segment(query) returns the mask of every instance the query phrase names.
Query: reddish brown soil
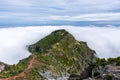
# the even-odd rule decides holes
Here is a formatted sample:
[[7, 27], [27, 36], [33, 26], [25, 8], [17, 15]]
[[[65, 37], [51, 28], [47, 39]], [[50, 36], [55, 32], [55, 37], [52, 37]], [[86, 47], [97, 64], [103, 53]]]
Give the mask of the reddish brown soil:
[[33, 57], [29, 60], [28, 65], [28, 66], [24, 71], [17, 75], [7, 78], [1, 78], [0, 80], [16, 80], [17, 77], [21, 77], [25, 79], [23, 80], [28, 80], [26, 79], [26, 75], [29, 70], [30, 69], [34, 67], [34, 65], [40, 64], [40, 62], [38, 61]]

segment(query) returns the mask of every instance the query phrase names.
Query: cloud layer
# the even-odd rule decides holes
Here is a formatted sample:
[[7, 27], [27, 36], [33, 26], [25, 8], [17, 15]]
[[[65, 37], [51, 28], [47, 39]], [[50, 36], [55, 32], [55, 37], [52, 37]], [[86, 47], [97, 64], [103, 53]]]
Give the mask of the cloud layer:
[[44, 26], [34, 27], [30, 26], [32, 27], [25, 27], [7, 28], [0, 28], [0, 61], [10, 64], [15, 64], [19, 62], [19, 60], [20, 60], [29, 56], [32, 53], [29, 53], [27, 49], [27, 45], [33, 44], [34, 43], [43, 38], [47, 35], [51, 33], [53, 31], [59, 29], [65, 29], [71, 33], [76, 39], [80, 41], [84, 41], [87, 42], [87, 43], [91, 49], [95, 50], [98, 56], [100, 57], [104, 57], [104, 58], [120, 56], [120, 37], [119, 39], [120, 32], [120, 28], [118, 27], [101, 27], [89, 26], [83, 27], [65, 26]]
[[[79, 21], [84, 20], [90, 21], [92, 20], [96, 21], [100, 20], [104, 21], [105, 20], [118, 20], [120, 21], [119, 15], [120, 13], [120, 9], [119, 4], [120, 6], [120, 0], [86, 0], [58, 0], [24, 0], [0, 0], [0, 22], [2, 23], [11, 22], [15, 23], [14, 22], [18, 23], [23, 22], [27, 23], [28, 21], [31, 22], [36, 22], [52, 20], [53, 19], [61, 20], [61, 18], [67, 20], [75, 20]], [[60, 16], [56, 18], [55, 18], [56, 16]], [[65, 16], [67, 16], [70, 18], [68, 18]], [[69, 17], [73, 17], [74, 18], [71, 18]], [[52, 17], [54, 16], [54, 18]], [[65, 19], [66, 17], [67, 19]]]
[[93, 14], [83, 14], [75, 16], [50, 16], [50, 19], [53, 20], [61, 20], [74, 21], [119, 21], [120, 19], [118, 16], [120, 16], [120, 13], [97, 13], [95, 14], [91, 13]]

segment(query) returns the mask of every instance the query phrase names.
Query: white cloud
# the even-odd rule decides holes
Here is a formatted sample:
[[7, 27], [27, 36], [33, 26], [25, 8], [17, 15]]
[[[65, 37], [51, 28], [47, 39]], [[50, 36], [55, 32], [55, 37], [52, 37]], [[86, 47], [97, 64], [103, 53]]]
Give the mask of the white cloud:
[[3, 4], [13, 6], [18, 6], [16, 7], [20, 6], [25, 7], [29, 7], [33, 5], [33, 4], [25, 0], [12, 0], [14, 1], [6, 0], [1, 0], [1, 3], [0, 4]]
[[50, 19], [55, 20], [63, 20], [76, 21], [119, 21], [120, 20], [119, 15], [120, 17], [120, 13], [96, 13], [94, 14], [82, 14], [78, 16], [50, 16]]
[[[25, 0], [0, 0], [0, 15], [3, 16], [5, 16], [1, 18], [0, 16], [1, 22], [4, 17], [6, 22], [7, 21], [9, 17], [12, 21], [13, 20], [16, 18], [21, 20], [22, 21], [36, 21], [47, 20], [51, 20], [51, 17], [48, 17], [53, 15], [57, 16], [61, 16], [58, 19], [61, 17], [63, 18], [67, 16], [69, 16], [69, 17], [68, 19], [64, 19], [67, 20], [71, 19], [75, 20], [84, 19], [82, 20], [87, 20], [87, 21], [92, 19], [93, 20], [108, 20], [114, 17], [114, 20], [117, 20], [119, 16], [116, 16], [118, 17], [113, 16], [118, 14], [116, 12], [120, 13], [120, 6], [119, 8], [120, 2], [120, 0], [88, 0], [58, 0]], [[107, 17], [107, 19], [104, 18], [99, 14], [108, 13], [104, 15]], [[107, 14], [110, 15], [110, 18], [106, 16]], [[101, 18], [100, 18], [96, 15], [100, 15]], [[114, 15], [111, 15], [112, 12]], [[14, 16], [10, 16], [13, 14]], [[93, 14], [95, 15], [97, 16], [93, 16]], [[74, 18], [74, 17], [75, 15], [76, 17]], [[70, 17], [73, 17], [72, 19]], [[27, 14], [29, 15], [24, 15]], [[79, 16], [76, 15], [81, 15]], [[11, 12], [12, 14], [10, 14]], [[18, 15], [15, 15], [16, 14]]]
[[41, 39], [52, 32], [53, 31], [59, 29], [65, 29], [71, 33], [76, 39], [80, 41], [84, 41], [88, 43], [89, 47], [96, 51], [99, 57], [104, 57], [104, 58], [120, 56], [120, 48], [119, 50], [120, 44], [120, 37], [119, 39], [120, 32], [120, 28], [118, 27], [101, 27], [89, 26], [83, 27], [65, 26], [40, 26], [38, 27], [25, 27], [7, 28], [0, 28], [0, 61], [10, 64], [14, 64], [19, 62], [18, 61], [24, 58], [29, 56], [30, 54], [27, 50], [26, 46], [34, 43]]

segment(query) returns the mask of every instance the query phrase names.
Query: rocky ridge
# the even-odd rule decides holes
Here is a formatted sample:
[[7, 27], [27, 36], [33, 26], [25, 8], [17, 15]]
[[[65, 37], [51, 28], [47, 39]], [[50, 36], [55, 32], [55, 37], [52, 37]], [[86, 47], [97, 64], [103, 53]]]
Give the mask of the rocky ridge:
[[[66, 79], [71, 75], [79, 75], [81, 79], [82, 78], [85, 78], [91, 76], [91, 72], [92, 72], [90, 67], [93, 62], [96, 58], [95, 55], [95, 51], [92, 50], [88, 47], [86, 42], [78, 41], [68, 32], [65, 30], [56, 30], [49, 35], [42, 39], [36, 43], [29, 46], [28, 49], [32, 54], [30, 57], [20, 61], [21, 62], [16, 65], [12, 65], [9, 69], [9, 65], [7, 71], [6, 69], [0, 73], [0, 78], [1, 76], [2, 80], [14, 79], [15, 80], [37, 80], [54, 79]], [[3, 76], [3, 74], [6, 75], [7, 73], [7, 76]], [[9, 72], [10, 75], [9, 76], [7, 72]], [[8, 70], [11, 69], [11, 72]], [[83, 75], [85, 76], [80, 76]], [[22, 65], [22, 69], [21, 67]], [[9, 78], [6, 78], [7, 77]]]

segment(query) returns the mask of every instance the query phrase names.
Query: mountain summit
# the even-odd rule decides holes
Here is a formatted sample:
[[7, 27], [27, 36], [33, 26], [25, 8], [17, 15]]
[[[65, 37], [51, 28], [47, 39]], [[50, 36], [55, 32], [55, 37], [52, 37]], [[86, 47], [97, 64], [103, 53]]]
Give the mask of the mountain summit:
[[[80, 42], [76, 40], [75, 39], [70, 33], [65, 30], [57, 30], [53, 32], [52, 33], [36, 43], [30, 46], [29, 47], [30, 52], [37, 55], [37, 60], [44, 63], [45, 64], [41, 65], [41, 67], [40, 69], [45, 71], [43, 72], [51, 72], [48, 74], [55, 78], [58, 77], [62, 77], [67, 76], [72, 74], [79, 75], [80, 75], [83, 70], [84, 72], [84, 69], [92, 63], [92, 62], [95, 58], [94, 53], [95, 55], [95, 52], [89, 48], [85, 42]], [[45, 69], [47, 70], [44, 70]]]
[[[21, 80], [27, 79], [28, 80], [36, 80], [53, 79], [63, 79], [70, 76], [71, 75], [82, 75], [83, 71], [84, 73], [87, 67], [88, 68], [92, 63], [96, 57], [95, 56], [95, 51], [91, 50], [87, 45], [86, 43], [81, 41], [82, 42], [77, 41], [70, 33], [63, 29], [61, 30], [57, 30], [53, 32], [49, 35], [42, 39], [36, 43], [32, 45], [29, 46], [28, 49], [32, 54], [29, 58], [22, 60], [16, 65], [19, 70], [18, 64], [19, 65], [23, 62], [25, 66], [23, 70], [23, 71], [16, 73], [19, 75], [17, 76], [16, 76], [11, 77], [15, 79], [19, 78]], [[92, 73], [85, 73], [87, 76]], [[25, 60], [25, 64], [24, 62]], [[9, 75], [8, 77], [10, 77]]]

